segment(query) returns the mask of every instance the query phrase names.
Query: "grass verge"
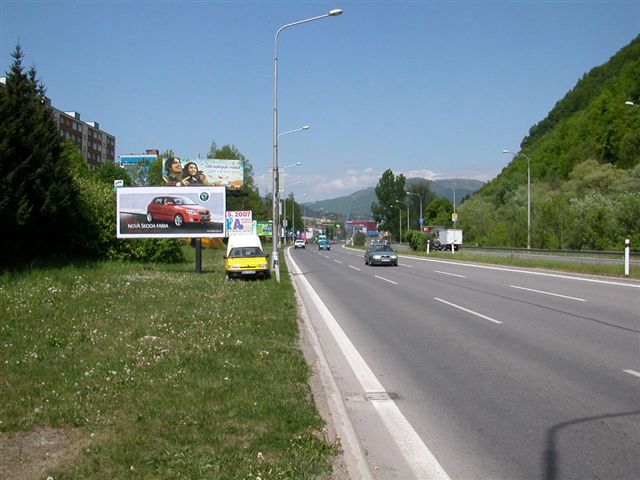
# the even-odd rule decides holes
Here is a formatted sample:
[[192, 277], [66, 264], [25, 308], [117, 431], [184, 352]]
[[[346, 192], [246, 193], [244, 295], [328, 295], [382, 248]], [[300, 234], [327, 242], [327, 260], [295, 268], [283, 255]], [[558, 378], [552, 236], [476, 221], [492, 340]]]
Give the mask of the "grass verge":
[[[224, 281], [221, 250], [203, 250], [203, 274], [195, 274], [193, 250], [185, 246], [189, 262], [175, 265], [147, 265], [112, 262], [8, 272], [0, 276], [0, 477], [73, 479], [128, 478], [300, 479], [329, 477], [337, 446], [327, 440], [307, 383], [310, 371], [299, 348], [296, 305], [288, 275], [277, 281]], [[48, 449], [45, 462], [42, 448], [43, 440]]]

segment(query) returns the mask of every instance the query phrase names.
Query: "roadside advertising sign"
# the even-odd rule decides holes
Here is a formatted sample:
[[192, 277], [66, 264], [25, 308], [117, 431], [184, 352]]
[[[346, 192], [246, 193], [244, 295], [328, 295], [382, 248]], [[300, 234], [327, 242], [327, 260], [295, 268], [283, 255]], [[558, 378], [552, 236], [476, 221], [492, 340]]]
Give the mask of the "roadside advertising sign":
[[240, 160], [212, 159], [183, 159], [176, 157], [172, 157], [163, 160], [163, 176], [167, 185], [173, 185], [192, 186], [197, 185], [220, 186], [235, 190], [242, 188], [244, 181], [244, 162]]
[[225, 215], [226, 219], [226, 231], [228, 236], [243, 234], [254, 234], [253, 230], [252, 211], [227, 211]]
[[116, 217], [118, 238], [216, 238], [225, 236], [225, 221], [226, 191], [224, 187], [201, 186], [197, 187], [164, 187], [122, 187], [117, 189], [117, 204]]
[[135, 165], [145, 163], [151, 164], [157, 160], [157, 155], [153, 154], [127, 154], [123, 155], [119, 155], [119, 161], [121, 166]]
[[273, 237], [273, 226], [272, 221], [256, 221], [256, 235], [263, 237]]
[[456, 213], [452, 213], [452, 222], [454, 222], [454, 223], [458, 221], [458, 214]]

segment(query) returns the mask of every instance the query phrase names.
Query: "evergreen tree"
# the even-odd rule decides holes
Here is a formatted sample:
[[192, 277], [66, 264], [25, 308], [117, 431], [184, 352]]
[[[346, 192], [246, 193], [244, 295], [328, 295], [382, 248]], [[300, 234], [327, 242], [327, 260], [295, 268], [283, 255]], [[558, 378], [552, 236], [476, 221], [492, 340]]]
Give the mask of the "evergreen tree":
[[78, 245], [74, 240], [74, 230], [82, 229], [82, 217], [77, 208], [78, 191], [72, 177], [69, 166], [64, 157], [61, 138], [51, 112], [46, 104], [44, 85], [36, 80], [36, 71], [33, 66], [27, 73], [23, 67], [23, 51], [18, 43], [12, 55], [14, 60], [6, 79], [6, 88], [0, 88], [0, 214], [3, 219], [3, 228], [5, 232], [0, 238], [2, 254], [13, 259], [38, 257], [73, 251]]

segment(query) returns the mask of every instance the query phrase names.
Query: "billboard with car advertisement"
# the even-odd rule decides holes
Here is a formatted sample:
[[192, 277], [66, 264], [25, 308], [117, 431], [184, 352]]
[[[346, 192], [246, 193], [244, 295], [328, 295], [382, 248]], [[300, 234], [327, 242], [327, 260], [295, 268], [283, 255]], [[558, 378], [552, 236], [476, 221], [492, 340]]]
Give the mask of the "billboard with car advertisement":
[[226, 189], [222, 187], [202, 186], [192, 187], [123, 187], [117, 189], [117, 238], [192, 238], [201, 237], [216, 238], [225, 236]]
[[175, 157], [171, 157], [163, 160], [163, 178], [166, 185], [173, 186], [192, 186], [196, 185], [221, 186], [234, 190], [240, 189], [244, 183], [244, 162], [240, 160], [212, 159], [196, 159], [192, 160]]

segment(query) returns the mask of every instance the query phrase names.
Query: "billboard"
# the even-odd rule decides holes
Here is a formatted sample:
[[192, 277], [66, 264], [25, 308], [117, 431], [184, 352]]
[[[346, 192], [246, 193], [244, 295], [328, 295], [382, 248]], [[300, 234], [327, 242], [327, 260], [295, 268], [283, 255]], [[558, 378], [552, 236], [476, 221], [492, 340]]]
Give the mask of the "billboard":
[[157, 155], [153, 154], [127, 154], [123, 155], [119, 155], [119, 161], [121, 166], [125, 166], [142, 164], [146, 163], [146, 164], [150, 165], [157, 160]]
[[257, 221], [256, 224], [256, 232], [258, 236], [267, 237], [273, 237], [273, 221]]
[[117, 206], [116, 217], [118, 238], [187, 238], [206, 237], [213, 238], [225, 236], [226, 191], [224, 187], [200, 186], [196, 187], [123, 187], [117, 189]]
[[254, 231], [252, 217], [252, 211], [226, 211], [226, 226], [227, 236], [246, 234], [254, 234]]
[[240, 160], [210, 159], [196, 159], [192, 160], [175, 157], [171, 157], [163, 160], [163, 177], [166, 185], [175, 185], [190, 186], [197, 185], [222, 186], [231, 189], [240, 189], [244, 183], [244, 162]]

